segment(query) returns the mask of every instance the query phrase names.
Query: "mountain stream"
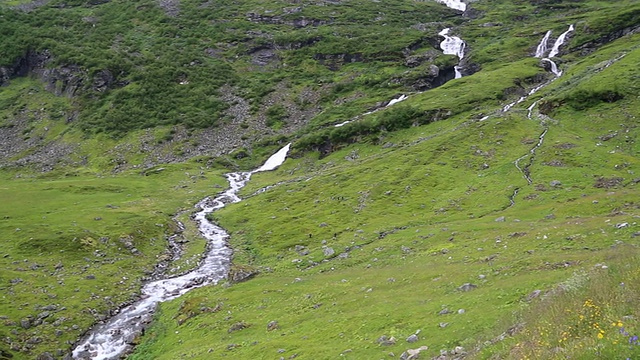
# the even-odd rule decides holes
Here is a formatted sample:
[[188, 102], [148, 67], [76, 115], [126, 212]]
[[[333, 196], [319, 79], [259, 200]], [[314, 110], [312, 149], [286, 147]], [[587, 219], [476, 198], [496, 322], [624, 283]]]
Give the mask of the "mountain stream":
[[238, 191], [246, 185], [253, 173], [273, 170], [284, 162], [290, 147], [290, 143], [273, 155], [259, 168], [249, 172], [238, 172], [226, 174], [230, 188], [213, 198], [207, 197], [196, 204], [196, 208], [201, 209], [194, 216], [201, 234], [208, 242], [207, 250], [203, 260], [197, 268], [181, 276], [154, 281], [145, 284], [141, 290], [142, 295], [140, 299], [127, 307], [120, 309], [118, 313], [102, 324], [98, 324], [91, 329], [78, 344], [71, 354], [74, 359], [88, 359], [97, 360], [118, 359], [133, 349], [134, 339], [140, 335], [151, 321], [154, 312], [158, 303], [174, 299], [196, 288], [211, 284], [215, 284], [227, 276], [230, 264], [232, 251], [227, 245], [226, 241], [229, 235], [224, 229], [210, 222], [206, 217], [210, 213], [222, 208], [227, 204], [241, 201]]

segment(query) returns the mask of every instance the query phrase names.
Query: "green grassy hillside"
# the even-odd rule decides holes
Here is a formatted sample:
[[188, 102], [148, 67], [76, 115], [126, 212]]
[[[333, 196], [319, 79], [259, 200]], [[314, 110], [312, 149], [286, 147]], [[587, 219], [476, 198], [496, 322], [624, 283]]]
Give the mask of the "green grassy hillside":
[[[640, 55], [636, 37], [621, 40], [574, 64], [566, 75], [571, 87], [558, 80], [535, 96], [558, 105], [550, 114], [527, 120], [528, 101], [508, 113], [479, 122], [467, 111], [448, 120], [385, 135], [377, 144], [356, 143], [320, 160], [313, 154], [289, 161], [275, 173], [256, 176], [245, 191], [247, 199], [214, 215], [231, 233], [236, 263], [260, 269], [257, 279], [227, 287], [212, 287], [192, 292], [183, 298], [163, 305], [156, 322], [132, 359], [233, 357], [240, 358], [335, 358], [372, 359], [426, 345], [428, 357], [460, 345], [480, 358], [566, 358], [568, 353], [583, 359], [639, 355], [622, 333], [616, 332], [619, 319], [630, 334], [638, 331], [633, 295], [637, 290], [636, 237], [638, 153], [637, 134], [638, 93], [636, 64]], [[577, 113], [569, 99], [583, 89], [598, 90], [591, 85], [612, 77], [625, 98], [613, 104], [599, 102]], [[529, 185], [512, 162], [534, 146], [545, 125], [549, 130], [530, 167], [533, 183]], [[596, 308], [580, 309], [587, 299], [600, 310], [591, 323], [579, 316]], [[517, 340], [492, 343], [500, 334], [517, 325]], [[535, 301], [535, 315], [527, 315], [528, 296], [538, 289], [544, 297]], [[197, 307], [221, 304], [218, 314], [198, 313]], [[258, 196], [250, 196], [256, 189], [278, 181], [283, 183]], [[381, 345], [376, 341], [384, 335], [398, 339], [394, 345]], [[628, 55], [604, 70], [602, 60]], [[406, 100], [406, 106], [420, 106], [422, 95]], [[418, 331], [419, 342], [410, 345], [404, 340]], [[608, 337], [601, 339], [593, 324], [598, 322]], [[459, 290], [467, 282], [478, 287], [468, 292]], [[483, 74], [479, 73], [463, 80], [481, 82]], [[279, 329], [268, 331], [269, 321], [278, 321]], [[509, 199], [516, 187], [520, 189], [511, 207]], [[625, 294], [617, 294], [620, 281], [625, 283]], [[247, 328], [232, 331], [240, 322]], [[449, 86], [439, 89], [445, 96]], [[453, 313], [439, 315], [444, 308]]]
[[[640, 112], [640, 4], [633, 0], [548, 1], [478, 0], [462, 15], [436, 2], [386, 1], [221, 2], [217, 1], [0, 1], [0, 355], [0, 359], [64, 358], [84, 332], [136, 297], [142, 283], [154, 275], [154, 265], [170, 260], [166, 239], [179, 232], [185, 254], [168, 266], [167, 275], [178, 274], [195, 266], [205, 246], [190, 218], [194, 203], [227, 187], [224, 172], [253, 168], [287, 142], [294, 142], [290, 157], [278, 170], [255, 174], [241, 194], [243, 200], [210, 215], [232, 235], [233, 268], [258, 272], [252, 280], [204, 287], [161, 305], [151, 326], [136, 342], [131, 359], [334, 359], [400, 358], [405, 351], [427, 345], [420, 358], [541, 359], [632, 359], [639, 356], [638, 270], [640, 154], [638, 119]], [[576, 27], [555, 61], [564, 73], [556, 79], [533, 54], [545, 32], [552, 29], [554, 39], [572, 23]], [[462, 79], [452, 79], [456, 58], [440, 52], [438, 32], [448, 26], [467, 43]], [[382, 108], [401, 93], [410, 96], [401, 103]], [[502, 109], [525, 95], [525, 99], [506, 112]]]

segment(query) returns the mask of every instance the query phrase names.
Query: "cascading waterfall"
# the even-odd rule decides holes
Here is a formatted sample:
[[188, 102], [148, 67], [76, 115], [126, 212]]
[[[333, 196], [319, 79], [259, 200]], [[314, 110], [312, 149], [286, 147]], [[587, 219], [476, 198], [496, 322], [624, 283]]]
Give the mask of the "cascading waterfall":
[[[449, 55], [456, 55], [461, 62], [464, 56], [465, 42], [458, 37], [448, 35], [450, 30], [449, 28], [445, 28], [438, 34], [446, 39], [439, 44], [444, 54]], [[459, 65], [454, 67], [455, 74], [455, 78], [458, 79], [463, 76], [459, 70]]]
[[[564, 43], [569, 32], [574, 31], [573, 25], [570, 25], [569, 29], [560, 35], [560, 36], [555, 42], [550, 53], [549, 57], [543, 57], [547, 50], [547, 45], [552, 32], [549, 29], [537, 47], [535, 55], [536, 58], [542, 58], [541, 62], [547, 62], [550, 66], [550, 71], [558, 78], [564, 73], [559, 69], [557, 64], [549, 58], [557, 55], [559, 49]], [[507, 112], [514, 106], [523, 102], [531, 95], [532, 95], [548, 84], [548, 82], [533, 88], [526, 96], [522, 96], [517, 100], [504, 106], [501, 112]], [[529, 114], [531, 114], [531, 110], [529, 110]]]
[[552, 58], [556, 56], [559, 52], [559, 48], [565, 43], [566, 37], [570, 32], [574, 31], [574, 26], [572, 25], [574, 24], [570, 25], [568, 30], [561, 34], [556, 41], [549, 54], [549, 58]]
[[527, 108], [528, 112], [527, 117], [528, 119], [532, 119], [532, 116], [533, 110], [540, 100], [538, 100], [534, 102]]
[[208, 247], [204, 258], [198, 268], [182, 276], [150, 282], [143, 286], [141, 299], [122, 309], [105, 323], [96, 326], [88, 332], [72, 353], [73, 359], [86, 359], [97, 360], [118, 359], [133, 348], [133, 340], [142, 333], [151, 320], [155, 309], [158, 303], [174, 299], [193, 289], [218, 282], [227, 276], [231, 260], [232, 250], [227, 246], [226, 241], [229, 235], [224, 229], [210, 222], [206, 217], [209, 213], [222, 208], [227, 204], [241, 201], [237, 194], [240, 189], [244, 187], [254, 173], [273, 170], [282, 164], [285, 160], [291, 144], [288, 144], [273, 155], [259, 168], [250, 172], [242, 172], [230, 173], [226, 175], [230, 186], [226, 191], [213, 198], [206, 197], [195, 206], [201, 210], [197, 212], [194, 218], [203, 237], [208, 240]]
[[392, 99], [384, 108], [389, 107], [407, 99], [409, 97], [401, 93], [400, 97]]
[[548, 62], [550, 65], [550, 69], [552, 73], [558, 77], [562, 75], [562, 71], [559, 70], [556, 63], [550, 59], [548, 58], [543, 58], [542, 61], [544, 62]]
[[547, 31], [547, 32], [538, 46], [536, 50], [535, 57], [538, 58], [543, 58], [542, 61], [550, 63], [551, 72], [558, 77], [562, 75], [562, 71], [559, 70], [557, 64], [550, 59], [558, 55], [560, 47], [565, 43], [567, 35], [575, 29], [573, 24], [569, 26], [568, 30], [562, 33], [556, 40], [550, 52], [549, 53], [548, 57], [544, 57], [547, 50], [547, 45], [552, 32], [551, 30]]
[[552, 32], [550, 29], [545, 35], [538, 46], [536, 50], [535, 58], [542, 58], [546, 52], [548, 48], [547, 47], [548, 42]]

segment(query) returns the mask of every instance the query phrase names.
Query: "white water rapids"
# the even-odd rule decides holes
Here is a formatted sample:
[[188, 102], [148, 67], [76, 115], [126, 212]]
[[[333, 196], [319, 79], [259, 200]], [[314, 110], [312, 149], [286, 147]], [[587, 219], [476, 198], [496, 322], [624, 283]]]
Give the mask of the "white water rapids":
[[548, 48], [547, 45], [552, 32], [550, 29], [545, 35], [538, 46], [537, 47], [535, 57], [538, 58], [542, 58], [547, 51]]
[[232, 251], [226, 244], [226, 239], [230, 236], [224, 229], [210, 222], [206, 217], [209, 213], [222, 208], [229, 203], [235, 203], [241, 200], [237, 194], [240, 189], [244, 187], [253, 173], [273, 170], [282, 164], [285, 160], [291, 144], [288, 144], [273, 155], [259, 168], [250, 172], [242, 172], [230, 173], [226, 175], [230, 188], [213, 198], [206, 197], [195, 206], [201, 210], [196, 213], [194, 219], [197, 223], [202, 236], [208, 240], [208, 246], [204, 259], [197, 269], [178, 277], [150, 282], [143, 286], [141, 299], [122, 309], [105, 323], [97, 325], [89, 331], [73, 351], [72, 355], [74, 359], [86, 359], [99, 360], [118, 359], [133, 348], [132, 341], [142, 333], [151, 320], [155, 309], [158, 303], [174, 299], [193, 289], [203, 286], [216, 283], [226, 277], [228, 273]]

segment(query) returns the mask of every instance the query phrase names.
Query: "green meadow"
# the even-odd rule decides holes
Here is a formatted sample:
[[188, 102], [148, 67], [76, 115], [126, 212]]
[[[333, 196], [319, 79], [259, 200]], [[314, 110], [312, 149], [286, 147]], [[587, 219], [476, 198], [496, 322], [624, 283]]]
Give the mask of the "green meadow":
[[[161, 305], [128, 359], [408, 359], [407, 350], [423, 347], [420, 359], [632, 359], [640, 356], [639, 274], [640, 156], [638, 117], [640, 113], [640, 4], [630, 0], [550, 1], [478, 0], [464, 16], [433, 1], [191, 1], [0, 1], [0, 305], [0, 359], [64, 359], [83, 334], [138, 297], [141, 285], [152, 277], [182, 274], [197, 265], [206, 245], [191, 217], [196, 202], [227, 189], [226, 172], [252, 170], [289, 141], [293, 146], [285, 163], [274, 171], [256, 173], [239, 195], [244, 199], [208, 216], [228, 231], [233, 254], [231, 271], [254, 274], [249, 280], [202, 287]], [[447, 26], [466, 41], [471, 74], [424, 91], [415, 87], [433, 71], [450, 72], [458, 59], [441, 53], [437, 33]], [[557, 37], [571, 24], [576, 28], [555, 60], [564, 74], [556, 79], [532, 54], [548, 29]], [[68, 73], [65, 81], [34, 73], [3, 79], [3, 72], [35, 54], [52, 56], [44, 68]], [[166, 239], [179, 232], [183, 255], [173, 260]], [[385, 109], [384, 104], [404, 93], [408, 99]], [[502, 108], [523, 96], [527, 98], [506, 112]], [[169, 263], [163, 275], [154, 271], [159, 264]]]

